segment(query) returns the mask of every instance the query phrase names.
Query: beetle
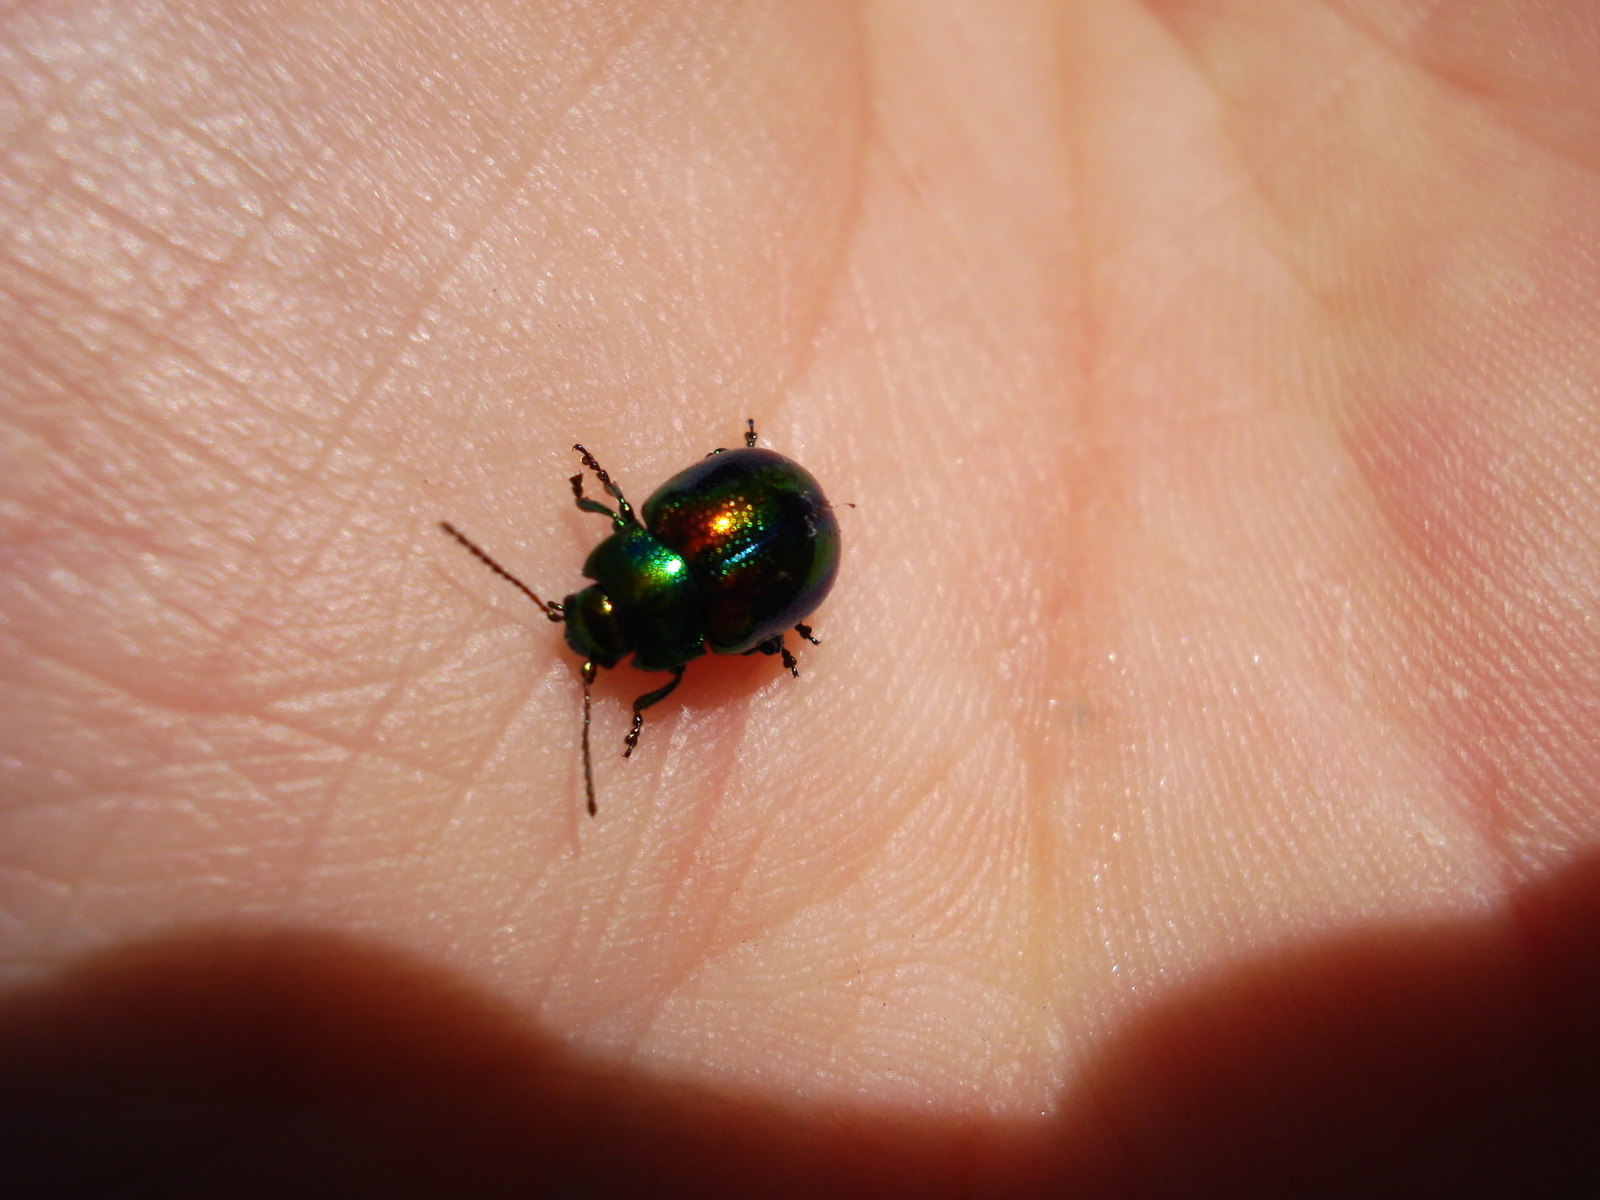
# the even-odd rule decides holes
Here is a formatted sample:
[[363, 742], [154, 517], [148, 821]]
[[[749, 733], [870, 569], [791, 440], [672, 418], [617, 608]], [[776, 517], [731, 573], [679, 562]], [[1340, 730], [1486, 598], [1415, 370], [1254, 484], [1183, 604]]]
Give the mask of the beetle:
[[706, 653], [778, 655], [796, 679], [799, 667], [784, 638], [789, 627], [812, 644], [821, 644], [804, 621], [823, 603], [833, 584], [840, 560], [840, 534], [833, 510], [812, 474], [776, 451], [758, 447], [754, 421], [748, 419], [743, 449], [718, 449], [663, 483], [644, 503], [641, 520], [613, 480], [581, 443], [572, 447], [616, 506], [615, 510], [585, 495], [581, 470], [569, 480], [579, 510], [609, 517], [613, 531], [590, 552], [581, 573], [595, 582], [556, 603], [543, 600], [448, 520], [440, 527], [489, 568], [528, 596], [551, 622], [564, 623], [566, 644], [582, 659], [583, 708], [582, 747], [588, 813], [597, 814], [590, 742], [591, 688], [599, 668], [612, 668], [631, 653], [635, 668], [671, 673], [668, 683], [635, 699], [622, 757], [630, 757], [638, 742], [645, 710], [667, 697], [680, 684], [688, 663]]

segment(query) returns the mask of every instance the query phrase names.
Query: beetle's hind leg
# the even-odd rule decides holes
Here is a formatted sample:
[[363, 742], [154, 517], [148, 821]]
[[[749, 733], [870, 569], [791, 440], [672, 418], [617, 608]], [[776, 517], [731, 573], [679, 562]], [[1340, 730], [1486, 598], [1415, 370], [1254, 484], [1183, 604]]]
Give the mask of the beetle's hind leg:
[[[796, 659], [786, 646], [783, 633], [779, 633], [744, 652], [746, 654], [761, 653], [767, 655], [780, 655], [784, 666], [790, 671], [793, 677], [798, 678], [798, 668]], [[802, 638], [814, 645], [820, 645], [819, 639], [815, 637], [811, 628], [803, 623], [797, 623], [793, 628]]]
[[746, 655], [760, 653], [767, 655], [780, 655], [784, 666], [790, 671], [793, 677], [798, 678], [798, 670], [797, 661], [784, 643], [784, 635], [779, 633], [744, 652]]
[[643, 722], [643, 711], [668, 696], [679, 685], [684, 674], [685, 666], [672, 667], [673, 678], [663, 687], [639, 697], [633, 703], [632, 727], [625, 738], [624, 758], [630, 757], [637, 744]]
[[[746, 448], [756, 448], [758, 440], [753, 419], [747, 419], [747, 430], [744, 435], [744, 439]], [[726, 452], [726, 448], [719, 447], [705, 455], [709, 457]]]

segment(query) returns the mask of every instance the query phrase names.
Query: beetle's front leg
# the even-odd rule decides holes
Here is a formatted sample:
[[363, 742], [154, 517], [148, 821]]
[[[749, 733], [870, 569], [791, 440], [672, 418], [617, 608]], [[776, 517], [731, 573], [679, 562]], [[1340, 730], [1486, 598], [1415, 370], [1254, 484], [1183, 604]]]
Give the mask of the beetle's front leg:
[[619, 529], [630, 525], [641, 526], [631, 506], [615, 483], [583, 445], [577, 444], [572, 448], [580, 453], [584, 465], [596, 474], [605, 491], [617, 501], [619, 509], [615, 512], [596, 501], [587, 498], [583, 492], [581, 472], [571, 477], [570, 481], [577, 505], [583, 511], [609, 516]]

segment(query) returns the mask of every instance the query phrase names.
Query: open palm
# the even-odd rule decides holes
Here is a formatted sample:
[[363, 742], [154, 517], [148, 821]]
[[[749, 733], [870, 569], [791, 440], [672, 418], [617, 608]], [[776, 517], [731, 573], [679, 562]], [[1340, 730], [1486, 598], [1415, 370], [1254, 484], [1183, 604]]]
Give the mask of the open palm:
[[[1588, 0], [795, 4], [39, 2], [5, 13], [4, 383], [3, 952], [16, 988], [0, 1020], [7, 1098], [90, 1151], [30, 1140], [39, 1170], [101, 1185], [160, 1177], [207, 1194], [313, 1175], [339, 1194], [562, 1189], [955, 1194], [1065, 1186], [1077, 1194], [1448, 1194], [1555, 1186], [1592, 1093], [1600, 883], [1600, 8]], [[604, 522], [575, 510], [567, 484], [582, 440], [637, 504], [666, 476], [739, 436], [747, 416], [839, 502], [846, 558], [794, 683], [772, 658], [698, 660], [622, 763], [627, 701], [664, 679], [619, 667], [596, 688], [598, 819], [583, 813], [576, 663], [535, 609], [438, 531], [448, 518], [549, 599], [571, 592]]]

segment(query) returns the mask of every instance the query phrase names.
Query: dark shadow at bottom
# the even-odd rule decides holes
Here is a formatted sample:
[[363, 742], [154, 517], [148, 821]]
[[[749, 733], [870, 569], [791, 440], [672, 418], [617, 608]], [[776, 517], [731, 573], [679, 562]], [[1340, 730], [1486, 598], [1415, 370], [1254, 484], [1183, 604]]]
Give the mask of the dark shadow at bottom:
[[623, 1196], [1532, 1197], [1600, 1194], [1600, 859], [1523, 895], [1508, 918], [1362, 936], [1277, 956], [1161, 1003], [1120, 1034], [1076, 1081], [1053, 1122], [1024, 1126], [758, 1103], [582, 1062], [496, 1004], [437, 971], [349, 939], [319, 934], [198, 934], [104, 953], [0, 1003], [0, 1192], [19, 1197], [588, 1197]]

